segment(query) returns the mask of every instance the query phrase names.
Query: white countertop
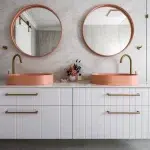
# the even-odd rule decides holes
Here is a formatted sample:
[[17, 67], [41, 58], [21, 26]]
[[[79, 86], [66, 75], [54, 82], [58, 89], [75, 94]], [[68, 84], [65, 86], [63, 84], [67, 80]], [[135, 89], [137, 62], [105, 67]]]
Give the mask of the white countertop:
[[4, 81], [0, 81], [0, 88], [115, 88], [113, 87], [118, 88], [122, 87], [127, 88], [146, 88], [150, 87], [150, 85], [146, 84], [140, 84], [136, 86], [113, 86], [99, 85], [91, 84], [91, 83], [87, 81], [81, 82], [76, 82], [72, 83], [74, 82], [70, 83], [72, 82], [64, 83], [58, 82], [54, 83], [51, 85], [40, 85], [36, 86], [38, 85], [28, 86], [24, 86], [10, 85], [6, 85]]

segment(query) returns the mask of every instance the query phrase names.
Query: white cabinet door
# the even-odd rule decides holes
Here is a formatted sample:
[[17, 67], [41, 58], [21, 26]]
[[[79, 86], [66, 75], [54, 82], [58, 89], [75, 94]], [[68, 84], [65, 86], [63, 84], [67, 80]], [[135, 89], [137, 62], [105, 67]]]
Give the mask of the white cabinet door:
[[[36, 106], [47, 105], [61, 105], [68, 106], [72, 105], [72, 88], [5, 88], [1, 88], [0, 91], [0, 105], [14, 105], [27, 106], [38, 105]], [[18, 95], [19, 94], [21, 95]]]
[[18, 106], [16, 110], [17, 114], [17, 138], [20, 139], [41, 139], [41, 112], [42, 114], [41, 110], [41, 106]]
[[[107, 112], [107, 111], [121, 113], [119, 114], [109, 114], [107, 113], [105, 116], [105, 138], [108, 139], [147, 139], [149, 135], [149, 113], [148, 106], [105, 106], [105, 112]], [[124, 112], [128, 114], [122, 114], [122, 112]], [[136, 113], [137, 111], [141, 114]], [[127, 113], [129, 112], [129, 114]]]
[[71, 139], [72, 137], [72, 107], [70, 106], [43, 106], [42, 109], [42, 139]]
[[101, 107], [95, 106], [93, 107], [92, 108], [92, 116], [91, 114], [92, 120], [91, 119], [92, 123], [92, 133], [91, 131], [92, 135], [92, 139], [104, 139], [105, 137], [105, 123], [104, 125], [105, 119], [105, 108], [100, 106]]
[[6, 111], [15, 110], [16, 110], [16, 108], [12, 106], [0, 106], [0, 139], [16, 139], [16, 115], [14, 114], [5, 113]]
[[89, 106], [92, 105], [104, 105], [105, 101], [104, 100], [105, 95], [104, 90], [104, 88], [74, 88], [73, 91], [73, 104], [74, 106], [89, 105]]
[[104, 107], [100, 106], [74, 106], [73, 109], [73, 139], [104, 139], [105, 135], [104, 131], [105, 131], [105, 124], [104, 116], [105, 118], [104, 112], [105, 114]]
[[48, 106], [47, 105], [57, 106], [62, 105], [72, 105], [72, 89], [70, 88], [45, 88], [41, 90], [41, 92], [40, 97], [42, 101], [42, 105]]
[[[149, 129], [149, 115], [148, 106], [74, 106], [73, 109], [73, 138], [76, 139], [146, 139], [150, 138]], [[136, 112], [139, 110], [140, 114]]]
[[91, 106], [73, 106], [73, 139], [91, 139], [91, 122], [92, 124], [91, 119]]
[[[130, 115], [128, 114], [123, 114], [121, 113], [125, 112], [129, 113], [130, 111], [129, 106], [105, 106], [105, 139], [129, 139], [130, 130], [129, 126], [130, 128], [130, 123], [129, 118], [130, 120]], [[119, 114], [110, 114], [106, 112], [109, 111], [110, 113], [114, 113], [115, 112]]]
[[[131, 105], [136, 106], [145, 106], [149, 105], [149, 96], [148, 89], [146, 88], [106, 88], [105, 91], [105, 105], [109, 105], [114, 106], [118, 105], [119, 106], [127, 106]], [[111, 96], [114, 94], [120, 94], [120, 96]], [[124, 94], [128, 94], [130, 96], [121, 96]], [[107, 95], [108, 92], [111, 95]]]
[[149, 107], [147, 106], [130, 106], [130, 111], [133, 112], [139, 111], [140, 113], [140, 115], [131, 115], [130, 118], [130, 139], [148, 139], [150, 138], [149, 129], [150, 129], [149, 126], [150, 125], [149, 122]]
[[121, 94], [119, 95], [126, 94], [130, 94], [130, 89], [128, 88], [105, 88], [105, 105], [109, 105], [113, 106], [120, 105], [129, 105], [130, 103], [130, 97], [128, 96], [112, 96], [110, 95], [117, 94]]

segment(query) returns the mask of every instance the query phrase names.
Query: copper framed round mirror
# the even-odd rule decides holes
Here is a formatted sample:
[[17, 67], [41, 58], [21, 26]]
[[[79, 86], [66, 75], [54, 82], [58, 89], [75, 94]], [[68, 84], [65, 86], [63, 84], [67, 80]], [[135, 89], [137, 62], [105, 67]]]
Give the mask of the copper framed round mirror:
[[28, 56], [33, 57], [41, 57], [49, 54], [53, 52], [57, 47], [60, 42], [62, 35], [62, 25], [60, 20], [56, 13], [50, 8], [47, 7], [42, 5], [36, 4], [32, 4], [34, 5], [29, 5], [24, 7], [19, 11], [17, 13], [13, 19], [10, 30], [11, 34], [11, 38], [15, 46], [19, 51]]
[[82, 32], [84, 41], [87, 47], [95, 53], [101, 56], [105, 56], [107, 57], [115, 55], [121, 52], [127, 48], [131, 42], [133, 38], [134, 32], [134, 25], [132, 19], [128, 13], [122, 8], [116, 5], [110, 4], [106, 4], [102, 5], [99, 5], [91, 9], [86, 16], [83, 23]]

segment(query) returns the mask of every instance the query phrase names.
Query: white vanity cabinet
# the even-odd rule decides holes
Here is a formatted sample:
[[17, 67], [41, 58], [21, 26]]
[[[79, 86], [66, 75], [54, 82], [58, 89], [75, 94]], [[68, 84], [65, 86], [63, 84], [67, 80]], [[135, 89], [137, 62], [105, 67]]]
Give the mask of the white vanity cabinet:
[[118, 88], [112, 87], [114, 88], [77, 88], [73, 90], [73, 138], [76, 139], [146, 139], [150, 138], [150, 134], [149, 128], [150, 130], [149, 121], [149, 88]]
[[72, 88], [1, 88], [0, 91], [0, 139], [72, 139]]
[[150, 139], [150, 110], [149, 93], [150, 95], [149, 87], [75, 87], [69, 86], [67, 87], [50, 87], [14, 88], [0, 88], [0, 139]]

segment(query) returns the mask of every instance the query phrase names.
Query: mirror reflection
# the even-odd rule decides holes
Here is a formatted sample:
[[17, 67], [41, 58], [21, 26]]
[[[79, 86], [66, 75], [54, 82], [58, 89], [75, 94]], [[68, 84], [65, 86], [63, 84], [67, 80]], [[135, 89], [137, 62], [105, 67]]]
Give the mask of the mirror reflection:
[[43, 56], [51, 52], [56, 48], [59, 43], [61, 36], [61, 24], [59, 20], [55, 14], [49, 10], [44, 8], [36, 7], [28, 9], [19, 15], [16, 20], [15, 25], [14, 36], [15, 42], [18, 48], [24, 53], [31, 56]]
[[89, 48], [95, 52], [96, 53], [105, 56], [109, 56], [114, 55], [120, 52], [124, 49], [125, 49], [128, 44], [129, 44], [132, 34], [130, 22], [127, 16], [120, 10], [113, 7], [102, 7], [94, 10], [90, 13], [89, 13], [84, 22], [83, 29], [83, 33], [84, 39]]

